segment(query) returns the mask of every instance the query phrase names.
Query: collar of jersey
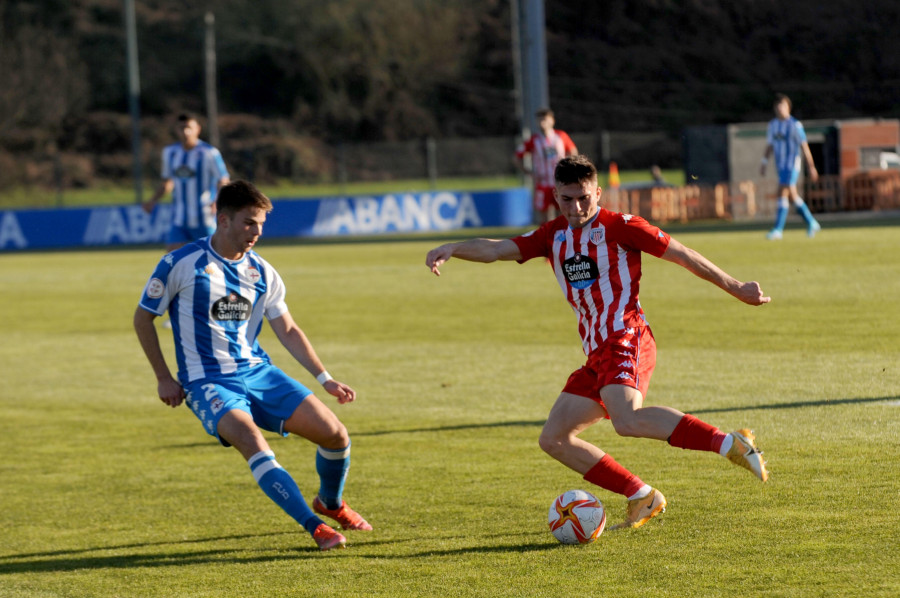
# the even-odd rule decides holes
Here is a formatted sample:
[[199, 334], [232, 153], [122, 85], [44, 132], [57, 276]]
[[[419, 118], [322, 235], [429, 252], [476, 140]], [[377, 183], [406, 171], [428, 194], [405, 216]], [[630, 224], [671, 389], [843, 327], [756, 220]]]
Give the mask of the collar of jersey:
[[598, 205], [598, 209], [594, 217], [593, 217], [582, 226], [576, 229], [569, 224], [568, 227], [572, 230], [582, 230], [588, 228], [590, 228], [599, 216], [600, 212], [603, 208]]
[[225, 258], [216, 252], [211, 243], [212, 236], [206, 237], [206, 245], [209, 252], [218, 260], [223, 263], [232, 264], [239, 264], [244, 261], [249, 256], [250, 250], [244, 253], [244, 254], [240, 259], [236, 260], [232, 260]]

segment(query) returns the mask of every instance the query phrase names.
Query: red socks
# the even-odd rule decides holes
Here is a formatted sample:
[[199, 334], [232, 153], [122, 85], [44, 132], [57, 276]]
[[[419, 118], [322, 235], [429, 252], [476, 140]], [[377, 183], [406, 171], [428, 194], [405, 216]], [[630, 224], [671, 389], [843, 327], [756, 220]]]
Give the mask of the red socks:
[[[690, 415], [684, 415], [668, 439], [670, 445], [684, 449], [718, 452], [727, 434], [717, 428]], [[582, 476], [585, 480], [607, 490], [629, 497], [638, 492], [645, 485], [638, 477], [623, 467], [607, 454]]]
[[727, 434], [722, 432], [717, 428], [706, 423], [690, 415], [685, 414], [668, 439], [668, 443], [675, 447], [692, 450], [718, 452]]
[[633, 495], [644, 486], [643, 482], [636, 476], [616, 462], [612, 457], [607, 454], [583, 476], [585, 480], [612, 492], [618, 493], [628, 497]]

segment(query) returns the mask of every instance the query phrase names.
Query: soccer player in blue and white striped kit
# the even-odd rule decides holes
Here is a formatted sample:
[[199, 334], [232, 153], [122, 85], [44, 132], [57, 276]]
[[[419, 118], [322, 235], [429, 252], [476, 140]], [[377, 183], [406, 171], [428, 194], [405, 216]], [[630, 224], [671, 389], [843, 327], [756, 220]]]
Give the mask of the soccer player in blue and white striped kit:
[[[159, 399], [173, 408], [185, 401], [208, 432], [226, 446], [234, 446], [247, 461], [253, 476], [264, 493], [310, 533], [321, 550], [345, 546], [346, 538], [321, 520], [316, 513], [335, 519], [344, 529], [369, 530], [373, 528], [341, 498], [350, 462], [350, 439], [347, 431], [336, 415], [307, 388], [274, 366], [257, 341], [265, 317], [284, 347], [341, 404], [355, 401], [356, 391], [329, 375], [303, 331], [294, 321], [285, 302], [285, 287], [277, 271], [253, 250], [272, 206], [271, 200], [246, 181], [235, 181], [220, 189], [217, 200], [217, 226], [215, 234], [165, 255], [150, 277], [134, 315], [134, 328], [157, 379]], [[282, 434], [294, 433], [318, 445], [316, 467], [320, 480], [319, 491], [310, 509], [291, 475], [280, 465], [260, 429]], [[177, 379], [173, 377], [161, 350], [154, 320], [169, 310], [178, 366]]]
[[170, 252], [185, 244], [211, 235], [216, 229], [215, 204], [217, 191], [230, 181], [229, 173], [219, 150], [199, 138], [201, 127], [196, 117], [186, 112], [177, 117], [174, 129], [178, 142], [165, 147], [162, 151], [161, 182], [151, 199], [143, 205], [146, 212], [152, 212], [158, 201], [167, 193], [172, 193], [172, 222], [166, 241], [166, 251]]
[[778, 193], [779, 197], [774, 226], [766, 236], [771, 240], [778, 240], [782, 238], [787, 216], [791, 201], [806, 223], [808, 236], [813, 237], [821, 228], [797, 190], [797, 183], [801, 168], [801, 153], [807, 162], [810, 178], [814, 182], [818, 180], [818, 175], [802, 123], [790, 115], [792, 106], [790, 99], [784, 94], [777, 94], [773, 106], [776, 117], [769, 122], [767, 132], [767, 145], [761, 164], [761, 175], [765, 176], [767, 164], [773, 154], [779, 182]]

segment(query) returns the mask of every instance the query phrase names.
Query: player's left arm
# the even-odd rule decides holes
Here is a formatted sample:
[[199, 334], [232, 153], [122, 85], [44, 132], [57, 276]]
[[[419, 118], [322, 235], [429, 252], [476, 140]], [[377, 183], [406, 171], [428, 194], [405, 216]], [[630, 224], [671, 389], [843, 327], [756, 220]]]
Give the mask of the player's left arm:
[[814, 182], [818, 180], [818, 172], [815, 165], [808, 142], [804, 141], [801, 144], [802, 151], [805, 159], [807, 163], [809, 171], [810, 179]]
[[[272, 328], [281, 343], [298, 362], [314, 376], [318, 377], [326, 372], [325, 368], [305, 334], [293, 319], [290, 313], [286, 311], [280, 316], [269, 321]], [[356, 392], [349, 386], [330, 377], [322, 383], [324, 389], [338, 400], [340, 404], [351, 402], [356, 399]]]
[[570, 156], [577, 155], [578, 151], [577, 147], [574, 142], [571, 138], [566, 132], [562, 131], [558, 131], [563, 141], [566, 156]]
[[764, 295], [758, 282], [754, 281], [748, 282], [739, 281], [724, 271], [698, 252], [684, 245], [673, 238], [669, 240], [668, 247], [661, 257], [663, 259], [679, 265], [701, 278], [710, 282], [741, 301], [750, 305], [758, 306], [770, 302], [771, 298]]

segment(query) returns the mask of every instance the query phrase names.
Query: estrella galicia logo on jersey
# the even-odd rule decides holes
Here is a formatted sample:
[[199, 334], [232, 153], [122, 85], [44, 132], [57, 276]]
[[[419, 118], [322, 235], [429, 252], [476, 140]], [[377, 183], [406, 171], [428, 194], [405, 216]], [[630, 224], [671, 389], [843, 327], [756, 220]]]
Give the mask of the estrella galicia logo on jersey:
[[599, 270], [595, 261], [588, 256], [577, 253], [563, 262], [563, 267], [566, 278], [571, 286], [580, 289], [588, 288], [599, 276]]
[[214, 302], [211, 309], [211, 315], [214, 320], [222, 322], [235, 321], [247, 321], [250, 317], [252, 307], [250, 301], [235, 292], [231, 292], [226, 296]]
[[185, 179], [189, 178], [193, 178], [196, 174], [194, 170], [187, 165], [180, 165], [174, 172], [176, 177]]

